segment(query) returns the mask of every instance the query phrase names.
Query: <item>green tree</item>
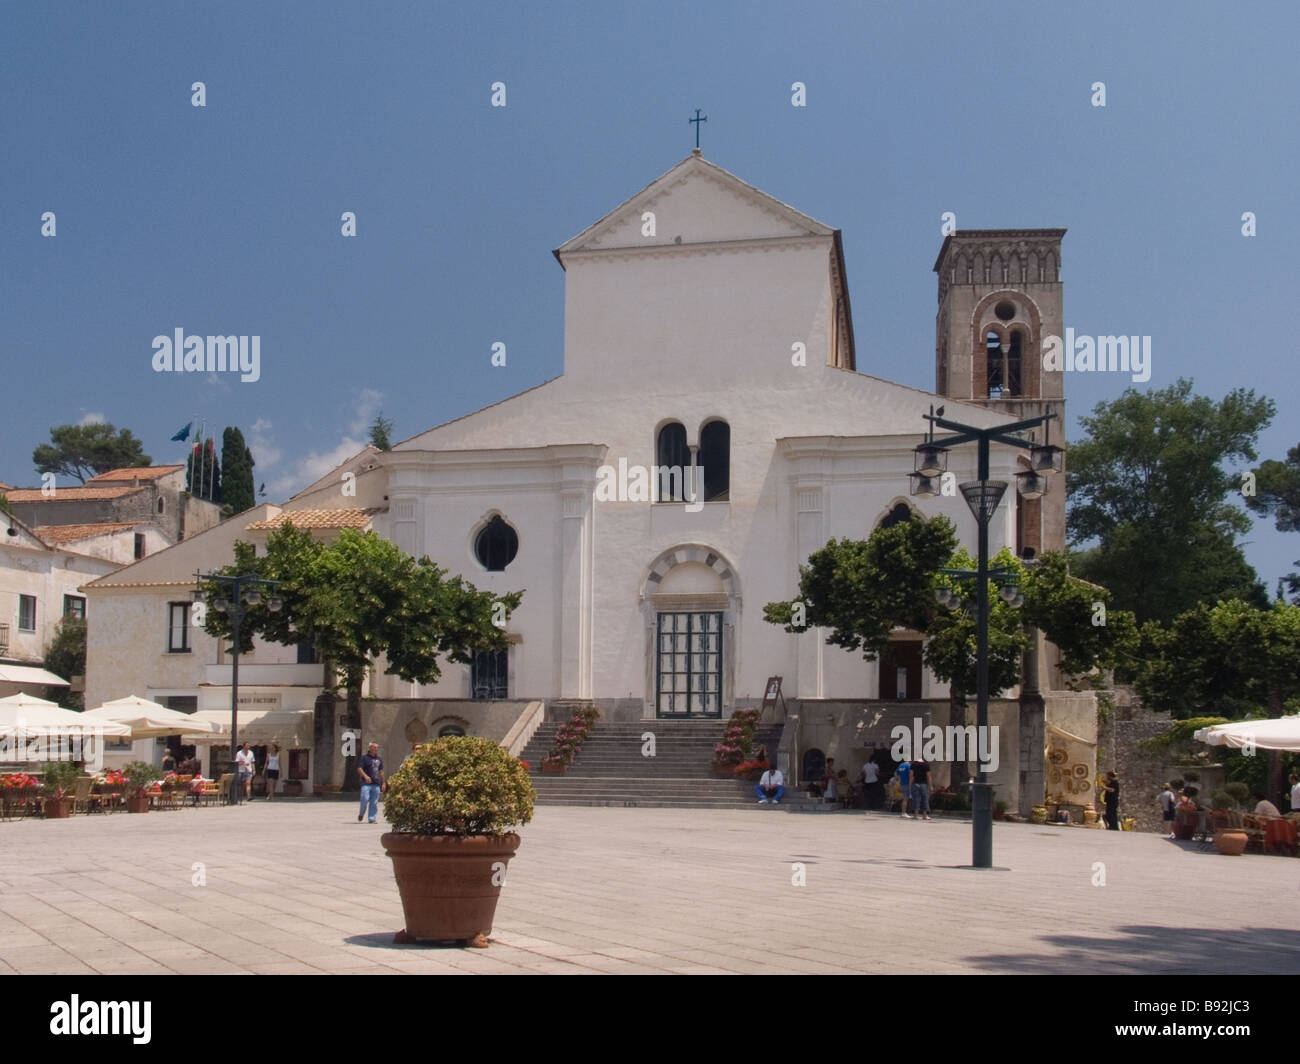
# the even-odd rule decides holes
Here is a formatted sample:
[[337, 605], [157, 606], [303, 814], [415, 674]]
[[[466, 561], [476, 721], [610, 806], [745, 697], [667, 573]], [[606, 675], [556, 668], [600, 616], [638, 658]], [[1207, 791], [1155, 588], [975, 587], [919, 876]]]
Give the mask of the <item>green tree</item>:
[[393, 428], [393, 422], [383, 417], [381, 412], [369, 428], [369, 443], [381, 451], [387, 451], [391, 449], [390, 435]]
[[231, 515], [241, 513], [255, 506], [254, 481], [253, 474], [254, 462], [240, 429], [236, 427], [228, 427], [224, 430], [221, 462], [222, 472], [221, 500], [223, 504], [223, 511]]
[[[73, 617], [64, 617], [57, 626], [43, 663], [45, 669], [64, 679], [70, 680], [75, 676], [85, 676], [86, 646], [86, 621]], [[73, 692], [70, 688], [62, 688], [57, 698], [58, 704], [66, 708], [80, 711], [84, 708], [82, 694]]]
[[[878, 530], [866, 541], [832, 540], [800, 567], [799, 598], [794, 602], [768, 603], [764, 608], [764, 618], [795, 634], [811, 626], [830, 628], [827, 642], [851, 650], [861, 650], [865, 658], [889, 660], [891, 632], [901, 626], [927, 635], [924, 661], [939, 679], [950, 684], [954, 703], [961, 704], [976, 691], [976, 620], [971, 611], [937, 606], [934, 590], [943, 585], [971, 600], [976, 595], [972, 583], [939, 572], [941, 568], [973, 570], [977, 562], [963, 549], [957, 548], [952, 524], [945, 518], [915, 518]], [[1021, 677], [1021, 656], [1028, 646], [1027, 625], [1040, 627], [1048, 639], [1061, 646], [1066, 671], [1084, 673], [1095, 667], [1109, 668], [1133, 651], [1137, 632], [1131, 613], [1107, 609], [1104, 625], [1095, 624], [1097, 603], [1109, 604], [1109, 592], [1070, 576], [1064, 557], [1048, 554], [1034, 567], [1025, 567], [1006, 549], [989, 562], [1013, 570], [1026, 599], [1022, 609], [1008, 605], [989, 581], [990, 693], [999, 692], [1017, 684]]]
[[[1300, 445], [1289, 449], [1285, 461], [1267, 460], [1253, 471], [1256, 479], [1255, 494], [1245, 496], [1246, 505], [1257, 514], [1274, 517], [1276, 530], [1295, 532], [1300, 530]], [[1283, 579], [1295, 602], [1300, 603], [1300, 572], [1293, 571]]]
[[[382, 655], [388, 672], [409, 682], [432, 683], [441, 675], [438, 656], [467, 665], [479, 650], [504, 649], [508, 644], [504, 624], [520, 602], [523, 591], [495, 596], [434, 565], [427, 557], [415, 559], [373, 533], [344, 528], [331, 543], [316, 542], [310, 533], [287, 524], [269, 534], [265, 555], [258, 558], [252, 544], [236, 543], [234, 564], [218, 572], [227, 575], [251, 573], [280, 582], [281, 611], [271, 612], [266, 602], [249, 608], [241, 631], [243, 652], [251, 650], [253, 636], [287, 645], [310, 643], [325, 658], [333, 686], [335, 673], [346, 690], [349, 726], [360, 727], [361, 688], [367, 669]], [[229, 639], [232, 633], [227, 615], [209, 608], [204, 626], [210, 634]], [[204, 588], [209, 600], [221, 596], [220, 585], [209, 583]]]
[[[1239, 600], [1224, 600], [1211, 607], [1203, 603], [1179, 616], [1168, 627], [1153, 623], [1144, 624], [1136, 688], [1147, 704], [1178, 719], [1220, 715], [1232, 719], [1282, 716], [1288, 703], [1300, 697], [1300, 606], [1277, 602], [1267, 609], [1257, 609]], [[1268, 779], [1270, 796], [1275, 798], [1281, 789], [1281, 759], [1270, 756]]]
[[1098, 545], [1074, 557], [1074, 574], [1114, 590], [1116, 606], [1133, 611], [1139, 621], [1168, 621], [1200, 602], [1239, 597], [1262, 607], [1267, 601], [1266, 592], [1235, 540], [1251, 526], [1246, 513], [1228, 501], [1240, 487], [1240, 479], [1225, 468], [1226, 462], [1255, 460], [1257, 436], [1275, 414], [1275, 403], [1244, 389], [1233, 390], [1220, 402], [1192, 394], [1192, 381], [1181, 379], [1168, 388], [1150, 392], [1128, 389], [1116, 400], [1097, 404], [1091, 417], [1080, 419], [1089, 437], [1071, 445], [1067, 471], [1071, 543]]
[[128, 429], [117, 430], [111, 423], [64, 425], [50, 428], [51, 443], [38, 445], [33, 451], [33, 461], [39, 473], [49, 472], [75, 478], [83, 485], [89, 477], [117, 468], [150, 466], [151, 458], [143, 453], [142, 444]]

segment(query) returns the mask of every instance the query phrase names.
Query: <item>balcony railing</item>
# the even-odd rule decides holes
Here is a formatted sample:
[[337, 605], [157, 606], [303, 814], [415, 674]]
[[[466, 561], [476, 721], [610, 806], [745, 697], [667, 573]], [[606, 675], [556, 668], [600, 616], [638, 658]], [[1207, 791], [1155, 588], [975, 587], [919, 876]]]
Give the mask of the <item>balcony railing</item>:
[[7, 654], [9, 647], [9, 634], [10, 628], [8, 623], [0, 623], [0, 655]]

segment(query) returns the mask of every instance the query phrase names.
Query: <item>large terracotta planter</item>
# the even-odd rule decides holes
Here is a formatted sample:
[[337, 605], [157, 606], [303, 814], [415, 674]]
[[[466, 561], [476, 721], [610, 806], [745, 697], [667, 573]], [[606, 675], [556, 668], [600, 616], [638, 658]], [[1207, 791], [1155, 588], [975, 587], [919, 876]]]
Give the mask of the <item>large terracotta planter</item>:
[[1214, 837], [1214, 843], [1217, 850], [1220, 854], [1237, 856], [1244, 852], [1249, 838], [1244, 831], [1219, 830]]
[[564, 762], [558, 761], [553, 762], [548, 760], [544, 760], [541, 765], [543, 774], [563, 774], [568, 767]]
[[490, 933], [507, 862], [513, 857], [521, 841], [519, 835], [513, 832], [500, 836], [424, 836], [402, 833], [385, 833], [380, 840], [392, 860], [406, 926], [395, 938], [398, 943], [420, 939], [471, 941]]
[[1176, 839], [1186, 841], [1192, 839], [1198, 822], [1197, 812], [1178, 810], [1176, 813], [1173, 834]]
[[125, 800], [126, 808], [129, 813], [148, 813], [150, 806], [150, 798], [148, 794], [142, 795], [128, 795]]
[[73, 802], [71, 796], [61, 798], [47, 798], [44, 803], [44, 816], [48, 819], [70, 818], [72, 810]]

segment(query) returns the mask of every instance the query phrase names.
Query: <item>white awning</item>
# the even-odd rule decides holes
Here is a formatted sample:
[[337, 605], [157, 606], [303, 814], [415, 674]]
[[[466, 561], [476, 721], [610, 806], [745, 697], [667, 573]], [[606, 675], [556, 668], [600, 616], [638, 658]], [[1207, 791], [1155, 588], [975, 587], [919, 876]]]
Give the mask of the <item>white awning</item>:
[[70, 686], [69, 682], [42, 668], [37, 667], [0, 664], [0, 682], [38, 686], [59, 686], [66, 687]]
[[[239, 711], [237, 723], [239, 744], [246, 741], [253, 745], [266, 745], [276, 743], [285, 748], [312, 748], [314, 736], [314, 713], [312, 709], [290, 710], [277, 709], [267, 710], [248, 709]], [[191, 719], [215, 726], [217, 731], [212, 735], [185, 734], [182, 740], [187, 744], [227, 744], [230, 737], [230, 714], [228, 710], [202, 710], [189, 715]]]

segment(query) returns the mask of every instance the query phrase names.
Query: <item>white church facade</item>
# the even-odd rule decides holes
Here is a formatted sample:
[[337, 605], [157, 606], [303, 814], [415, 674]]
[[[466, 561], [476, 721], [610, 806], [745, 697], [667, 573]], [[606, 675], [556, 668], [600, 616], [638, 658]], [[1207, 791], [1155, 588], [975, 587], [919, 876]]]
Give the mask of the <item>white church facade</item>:
[[[799, 750], [815, 747], [852, 771], [872, 741], [888, 746], [886, 724], [915, 718], [948, 724], [948, 689], [922, 667], [920, 635], [900, 630], [893, 662], [883, 664], [827, 644], [817, 629], [795, 636], [764, 620], [763, 605], [797, 597], [798, 566], [833, 537], [865, 538], [882, 522], [916, 512], [949, 517], [969, 550], [977, 543], [976, 523], [960, 495], [913, 500], [908, 478], [931, 406], [944, 405], [948, 417], [983, 428], [1064, 408], [1063, 380], [1030, 357], [1051, 333], [1061, 334], [1060, 229], [963, 231], [947, 236], [939, 253], [934, 393], [860, 373], [840, 234], [707, 161], [697, 151], [554, 252], [565, 273], [564, 371], [555, 379], [403, 441], [387, 452], [366, 451], [273, 511], [359, 512], [377, 533], [492, 592], [525, 591], [508, 624], [509, 650], [478, 656], [473, 667], [446, 664], [437, 684], [414, 685], [375, 670], [366, 693], [385, 702], [382, 728], [392, 750], [436, 730], [441, 703], [474, 730], [472, 703], [544, 704], [552, 720], [576, 704], [595, 705], [607, 721], [716, 720], [762, 701], [769, 678], [779, 675], [795, 733], [781, 746], [796, 769]], [[1002, 730], [998, 795], [1040, 795], [1044, 722], [1089, 739], [1097, 734], [1093, 696], [1074, 695], [1045, 667], [1026, 689], [1003, 692], [991, 709]], [[1008, 490], [990, 524], [990, 551], [1060, 549], [1064, 543], [1064, 505], [1059, 482], [1055, 494], [1027, 503]], [[1024, 460], [1009, 448], [994, 448], [990, 475], [1012, 483]], [[974, 446], [954, 449], [948, 463], [958, 482], [976, 479]], [[221, 705], [221, 691], [205, 686], [201, 705]]]
[[[960, 496], [910, 500], [908, 478], [931, 404], [946, 403], [948, 416], [982, 427], [1063, 407], [1061, 373], [1043, 374], [1028, 356], [1060, 319], [1059, 230], [980, 231], [948, 237], [939, 263], [941, 308], [935, 373], [945, 393], [928, 393], [859, 372], [840, 233], [757, 190], [695, 153], [554, 252], [565, 272], [564, 375], [402, 442], [381, 459], [385, 511], [374, 526], [411, 554], [425, 554], [486, 590], [526, 590], [510, 625], [512, 649], [470, 670], [450, 669], [434, 688], [379, 679], [383, 693], [412, 697], [501, 697], [593, 702], [610, 718], [716, 717], [761, 701], [768, 677], [780, 674], [787, 699], [847, 701], [947, 700], [947, 688], [920, 666], [918, 638], [901, 632], [898, 660], [885, 666], [826, 644], [816, 630], [797, 637], [763, 621], [763, 604], [796, 596], [798, 565], [834, 536], [864, 538], [901, 505], [951, 518], [968, 547], [976, 542], [975, 522]], [[1060, 497], [1026, 505], [1011, 491], [992, 521], [990, 547], [1060, 547], [1065, 527]], [[976, 479], [974, 447], [954, 451], [949, 464], [959, 482]], [[1014, 482], [1020, 456], [995, 447], [991, 476]]]

